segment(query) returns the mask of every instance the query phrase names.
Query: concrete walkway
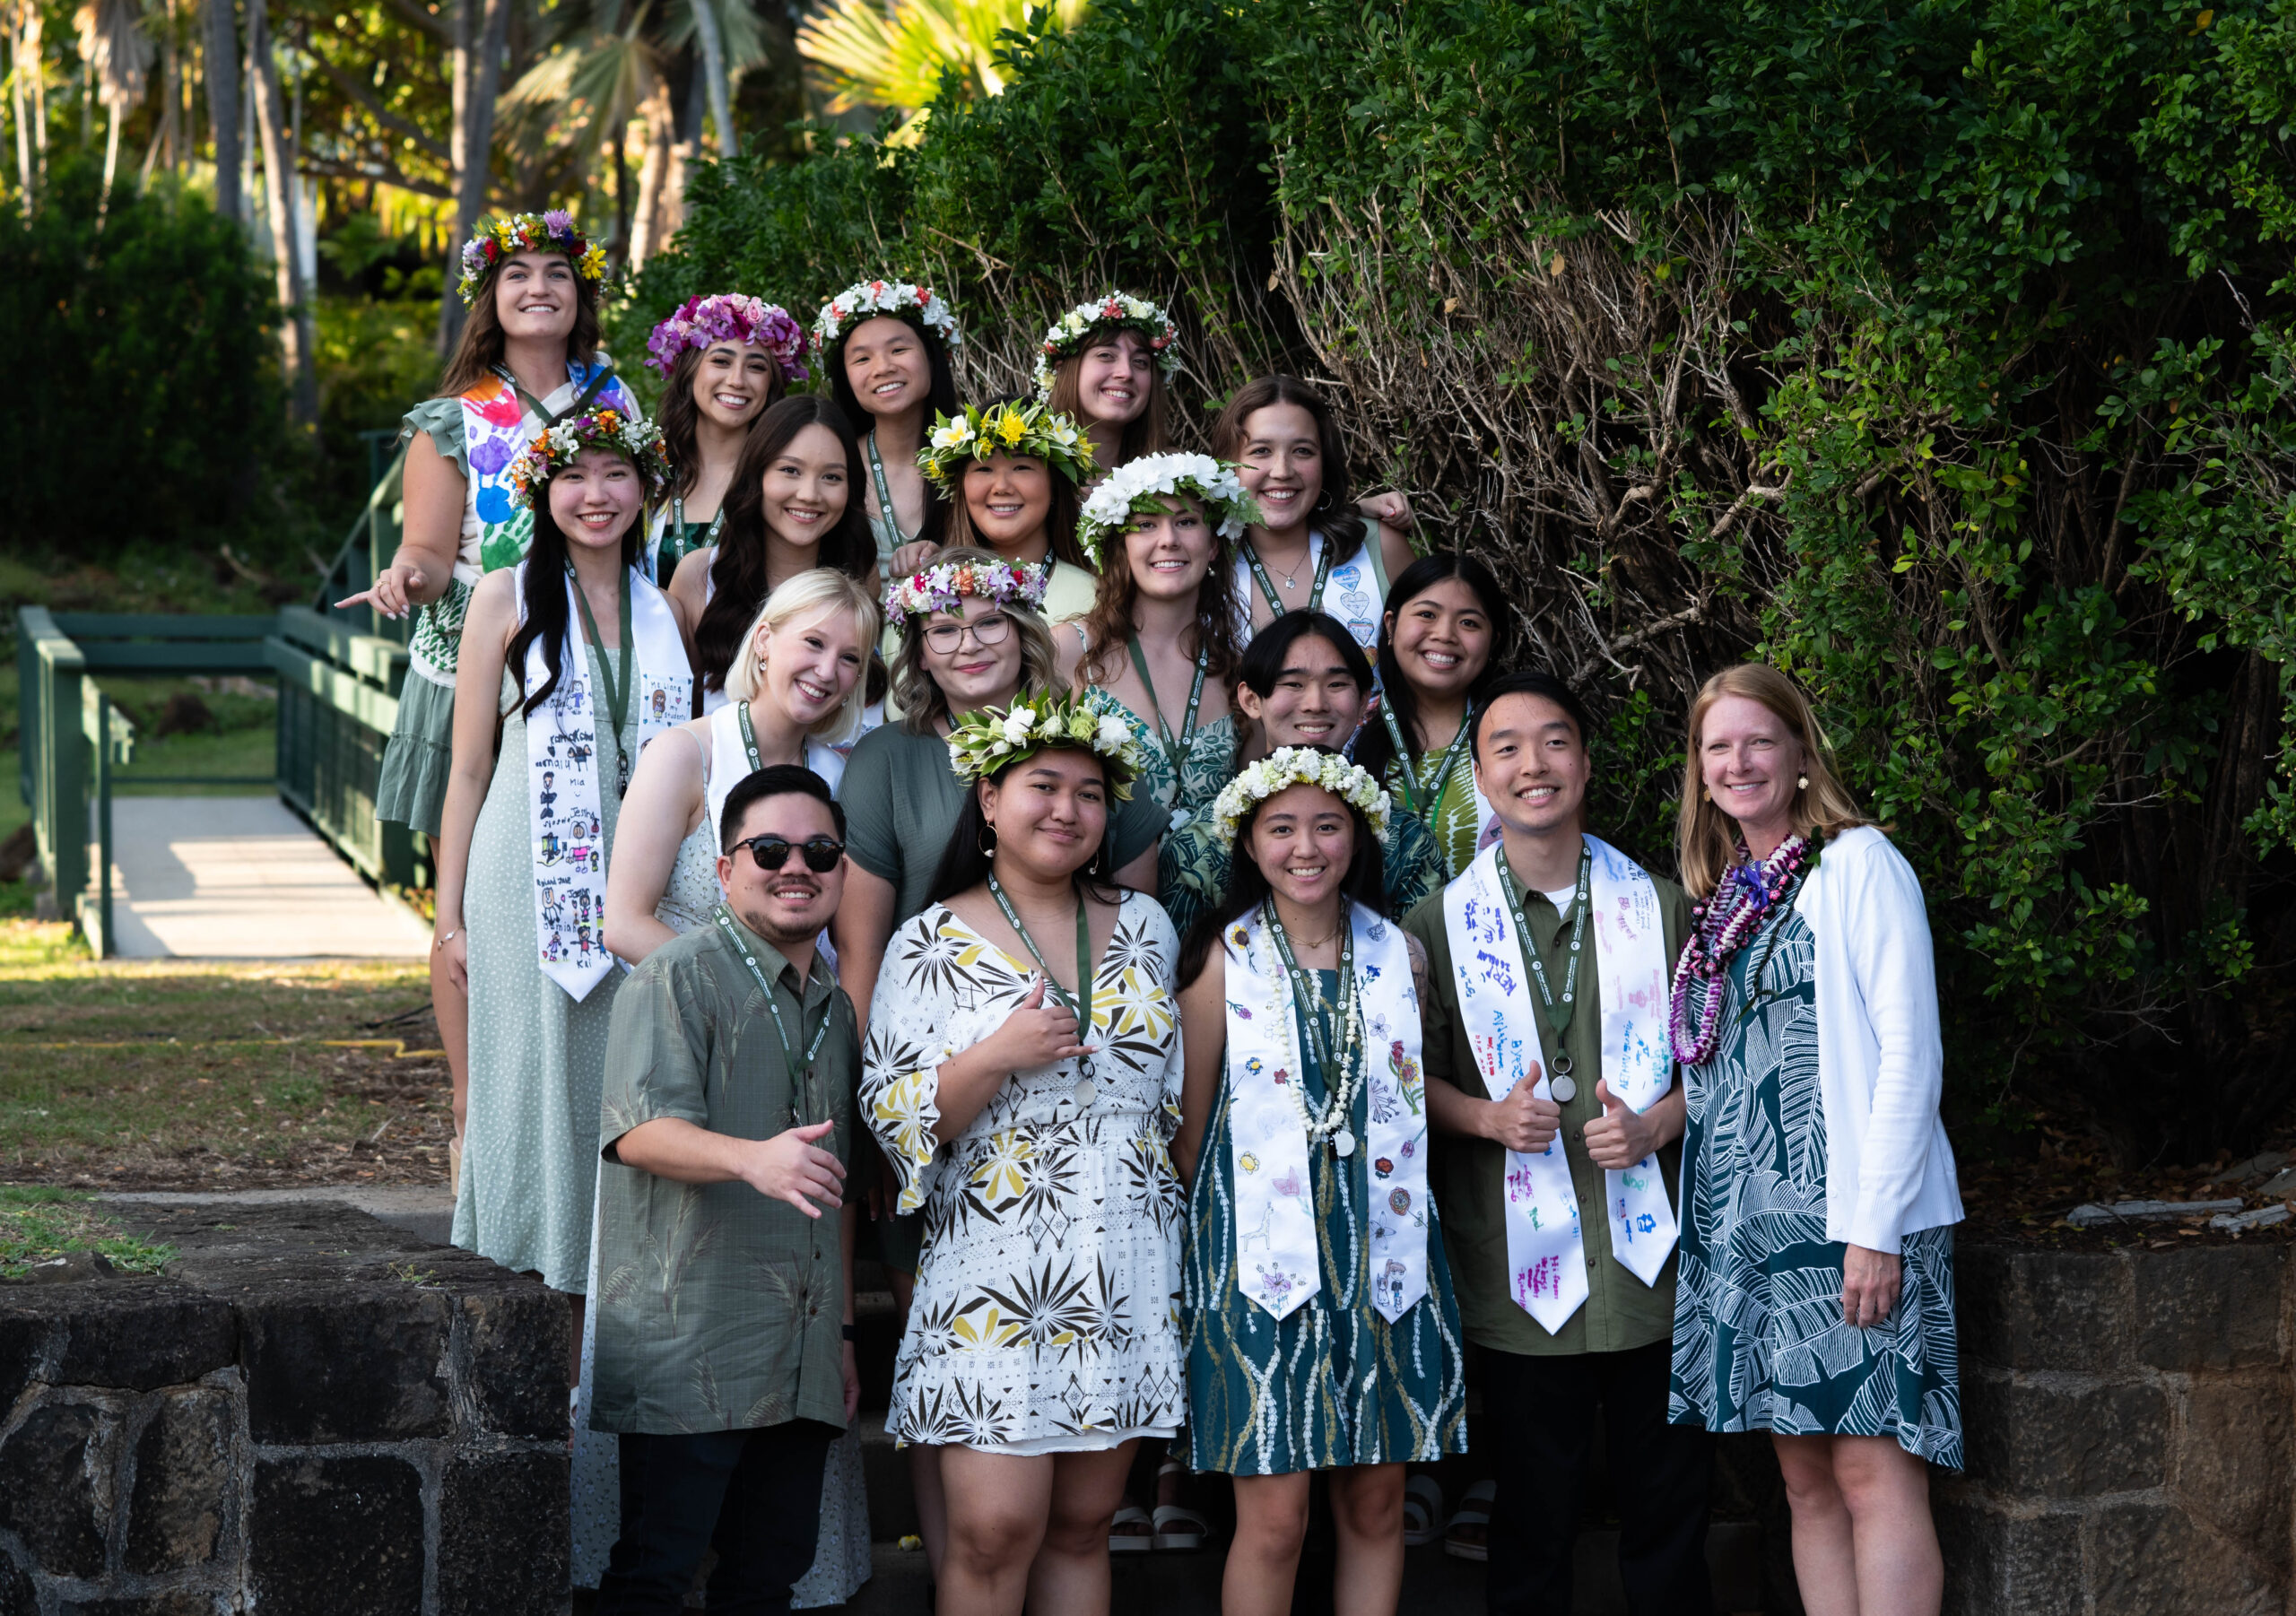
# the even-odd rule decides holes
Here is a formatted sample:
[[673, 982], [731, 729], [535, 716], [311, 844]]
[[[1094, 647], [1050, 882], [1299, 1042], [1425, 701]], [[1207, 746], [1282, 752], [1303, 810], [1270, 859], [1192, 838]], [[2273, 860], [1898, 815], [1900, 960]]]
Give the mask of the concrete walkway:
[[124, 958], [281, 959], [320, 957], [423, 958], [430, 949], [430, 933], [414, 916], [380, 898], [338, 855], [275, 797], [120, 797], [113, 801], [116, 951]]

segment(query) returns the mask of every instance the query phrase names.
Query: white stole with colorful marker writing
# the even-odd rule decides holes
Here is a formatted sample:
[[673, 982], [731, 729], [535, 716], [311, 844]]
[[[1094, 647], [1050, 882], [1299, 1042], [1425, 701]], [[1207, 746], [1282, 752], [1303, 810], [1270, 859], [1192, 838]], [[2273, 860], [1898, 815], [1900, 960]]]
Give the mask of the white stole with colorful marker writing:
[[[1662, 1099], [1672, 1085], [1672, 1062], [1665, 1025], [1669, 987], [1662, 916], [1654, 884], [1640, 866], [1607, 844], [1589, 835], [1591, 918], [1602, 1030], [1600, 1075], [1612, 1095], [1639, 1113]], [[1529, 941], [1517, 942], [1495, 847], [1485, 849], [1444, 892], [1444, 910], [1462, 1021], [1489, 1097], [1503, 1100], [1537, 1060], [1536, 1096], [1549, 1099], [1552, 1066], [1525, 961]], [[1508, 1151], [1504, 1187], [1510, 1290], [1517, 1302], [1552, 1334], [1584, 1304], [1587, 1292], [1583, 1233], [1563, 1138], [1560, 1134], [1537, 1155]], [[1655, 1154], [1629, 1169], [1606, 1170], [1606, 1207], [1614, 1258], [1648, 1284], [1654, 1283], [1676, 1240], [1677, 1226]]]
[[[1261, 907], [1227, 927], [1224, 935], [1231, 1169], [1235, 1188], [1237, 1290], [1276, 1318], [1285, 1317], [1320, 1289], [1319, 1230], [1314, 1209], [1309, 1151], [1332, 1149], [1328, 1140], [1314, 1144], [1286, 1087], [1305, 1081], [1290, 981]], [[1370, 1234], [1370, 1278], [1374, 1308], [1391, 1324], [1426, 1294], [1430, 1222], [1420, 1015], [1402, 931], [1361, 904], [1350, 905], [1364, 1067], [1366, 1126], [1354, 1149], [1364, 1156]], [[1343, 1073], [1323, 1072], [1327, 1100], [1343, 1086]]]
[[[599, 702], [580, 630], [581, 615], [570, 572], [561, 579], [568, 593], [567, 628], [561, 677], [551, 695], [526, 721], [530, 826], [540, 970], [578, 1002], [614, 968], [602, 936], [606, 854], [601, 805], [600, 768], [617, 757], [614, 741], [597, 734]], [[639, 752], [654, 735], [690, 716], [694, 679], [667, 595], [631, 569], [631, 645], [622, 647], [623, 657], [636, 657], [631, 678]], [[537, 690], [549, 676], [539, 636], [528, 647], [523, 690]], [[531, 562], [517, 565], [516, 612], [524, 622]]]

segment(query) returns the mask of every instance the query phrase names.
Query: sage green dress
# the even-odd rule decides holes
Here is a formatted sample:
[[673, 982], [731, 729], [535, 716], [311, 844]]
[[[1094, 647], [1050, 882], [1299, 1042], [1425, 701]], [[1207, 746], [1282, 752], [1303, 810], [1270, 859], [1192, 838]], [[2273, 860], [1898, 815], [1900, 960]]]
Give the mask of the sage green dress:
[[[1391, 1325], [1373, 1307], [1370, 1272], [1371, 1194], [1366, 1150], [1341, 1159], [1326, 1147], [1308, 1150], [1319, 1233], [1319, 1289], [1285, 1317], [1278, 1320], [1239, 1290], [1230, 1090], [1223, 1082], [1198, 1161], [1183, 1261], [1190, 1463], [1196, 1469], [1241, 1475], [1270, 1475], [1368, 1464], [1432, 1461], [1466, 1449], [1463, 1338], [1439, 1224], [1431, 1203], [1426, 1294]], [[1319, 1109], [1329, 1090], [1296, 1005], [1293, 1017], [1307, 1094]], [[1359, 1139], [1369, 1135], [1369, 1085], [1355, 1097], [1352, 1125]], [[1339, 997], [1338, 972], [1317, 971], [1326, 1003]]]
[[[518, 685], [506, 671], [500, 693], [504, 717], [497, 764], [474, 830], [463, 901], [469, 960], [469, 1106], [451, 1242], [517, 1272], [535, 1272], [554, 1290], [586, 1293], [608, 1024], [622, 972], [612, 971], [578, 1003], [541, 971], [535, 911], [526, 718], [517, 711]], [[587, 647], [592, 690], [606, 689], [606, 661], [618, 672], [623, 654]], [[601, 789], [600, 811], [609, 862], [621, 803], [611, 788]], [[636, 755], [638, 718], [635, 702], [619, 737], [626, 755]]]

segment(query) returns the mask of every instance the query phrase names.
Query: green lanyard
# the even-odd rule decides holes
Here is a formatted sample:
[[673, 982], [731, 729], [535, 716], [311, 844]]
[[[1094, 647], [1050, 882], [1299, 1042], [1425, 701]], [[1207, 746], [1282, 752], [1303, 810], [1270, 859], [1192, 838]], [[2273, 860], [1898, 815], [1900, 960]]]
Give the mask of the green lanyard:
[[1576, 1095], [1576, 1084], [1570, 1078], [1572, 1061], [1561, 1045], [1575, 1012], [1575, 995], [1591, 903], [1590, 891], [1591, 852], [1582, 844], [1573, 904], [1573, 921], [1569, 947], [1570, 960], [1559, 1004], [1550, 985], [1544, 967], [1527, 924], [1520, 894], [1501, 847], [1496, 853], [1498, 873], [1521, 951], [1536, 987], [1541, 1008], [1553, 1034], [1555, 1047], [1550, 1051], [1551, 1090], [1556, 1082], [1568, 1084], [1568, 1091], [1554, 1094], [1557, 1101], [1566, 1103]]
[[[1093, 989], [1087, 908], [1081, 895], [1078, 899], [1077, 936], [1078, 995], [1071, 995], [1056, 980], [1044, 956], [992, 873], [987, 879], [987, 887], [1006, 919], [1044, 973], [1048, 990], [1060, 1003], [1073, 1012], [1078, 1022], [1078, 1042], [1091, 1041]], [[1089, 1055], [1082, 1058], [1082, 1071], [1087, 1079], [1094, 1073], [1093, 1062]]]
[[897, 549], [910, 542], [910, 536], [901, 531], [878, 448], [874, 432], [873, 429], [865, 439], [869, 465], [884, 525], [894, 535], [893, 548]]
[[[1278, 597], [1269, 575], [1248, 537], [1242, 543], [1242, 552], [1274, 614], [1282, 617], [1289, 608]], [[1311, 608], [1318, 607], [1327, 582], [1336, 547], [1326, 536], [1318, 563], [1307, 604]]]
[[[1327, 1093], [1339, 1093], [1344, 1075], [1342, 1062], [1352, 1057], [1353, 1041], [1328, 1024], [1322, 1008], [1320, 993], [1297, 963], [1286, 933], [1271, 903], [1267, 907], [1268, 925], [1292, 986], [1294, 1001], [1302, 1010], [1315, 1057], [1325, 1076]], [[1350, 1003], [1353, 982], [1352, 917], [1344, 912], [1341, 918], [1342, 948], [1335, 1012], [1344, 1014]]]
[[[755, 737], [748, 701], [740, 701], [735, 704], [738, 728], [752, 774], [765, 767]], [[804, 757], [804, 743], [802, 741], [796, 762], [803, 767]]]
[[686, 545], [687, 525], [683, 514], [683, 494], [673, 494], [672, 499], [672, 520], [677, 529], [678, 557], [716, 543], [725, 519], [724, 500], [721, 495], [720, 508], [711, 521], [701, 543], [694, 545]]
[[1381, 715], [1395, 749], [1395, 756], [1403, 763], [1398, 780], [1406, 810], [1422, 821], [1432, 834], [1434, 830], [1433, 818], [1439, 810], [1440, 798], [1465, 751], [1472, 729], [1472, 708], [1464, 715], [1458, 730], [1443, 756], [1422, 807], [1420, 801], [1413, 762], [1391, 703], [1381, 701]]
[[[628, 571], [622, 570], [619, 586], [619, 609], [621, 676], [617, 682], [613, 664], [604, 648], [587, 595], [577, 578], [572, 585], [589, 643], [596, 648], [608, 702], [609, 733], [617, 756], [619, 773], [618, 797], [626, 790], [630, 775], [629, 760], [622, 752], [620, 731], [627, 718], [636, 657], [632, 643], [632, 598]], [[570, 564], [569, 577], [574, 577]]]
[[1205, 659], [1197, 657], [1181, 733], [1176, 742], [1165, 720], [1138, 638], [1136, 633], [1126, 635], [1132, 662], [1147, 694], [1161, 745], [1170, 761], [1176, 782], [1184, 772], [1186, 759], [1196, 734], [1197, 717], [1205, 678]]
[[613, 377], [612, 363], [604, 363], [575, 400], [566, 410], [554, 413], [545, 410], [542, 403], [528, 393], [507, 366], [495, 366], [495, 374], [509, 385], [525, 409], [542, 418], [545, 430], [570, 417], [579, 414]]
[[715, 922], [731, 943], [762, 993], [785, 1056], [785, 1065], [793, 1095], [791, 1112], [794, 1120], [799, 1111], [793, 1098], [802, 1091], [810, 1099], [812, 1070], [832, 1019], [833, 995], [823, 1005], [822, 1017], [801, 1059], [789, 1037], [772, 983], [769, 982], [728, 908], [721, 903], [715, 910]]

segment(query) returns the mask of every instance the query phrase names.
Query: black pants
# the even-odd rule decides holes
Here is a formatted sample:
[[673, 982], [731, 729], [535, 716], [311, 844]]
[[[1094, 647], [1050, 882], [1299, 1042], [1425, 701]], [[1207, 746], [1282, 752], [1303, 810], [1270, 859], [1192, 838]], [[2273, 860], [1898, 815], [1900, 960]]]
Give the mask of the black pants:
[[1602, 1406], [1609, 1470], [1622, 1522], [1619, 1554], [1628, 1610], [1635, 1616], [1709, 1616], [1712, 1608], [1706, 1551], [1712, 1438], [1703, 1429], [1666, 1424], [1671, 1343], [1664, 1341], [1624, 1351], [1535, 1357], [1484, 1350], [1483, 1425], [1498, 1456], [1495, 1499], [1488, 1531], [1488, 1609], [1492, 1616], [1570, 1616], [1573, 1598], [1573, 1551], [1587, 1482], [1597, 1403]]
[[825, 1457], [839, 1431], [825, 1423], [802, 1420], [768, 1428], [690, 1435], [622, 1434], [620, 1438], [621, 1531], [600, 1584], [597, 1616], [679, 1612], [706, 1551], [714, 1547], [719, 1558], [707, 1586], [710, 1616], [785, 1616], [794, 1584], [809, 1570], [815, 1553]]

